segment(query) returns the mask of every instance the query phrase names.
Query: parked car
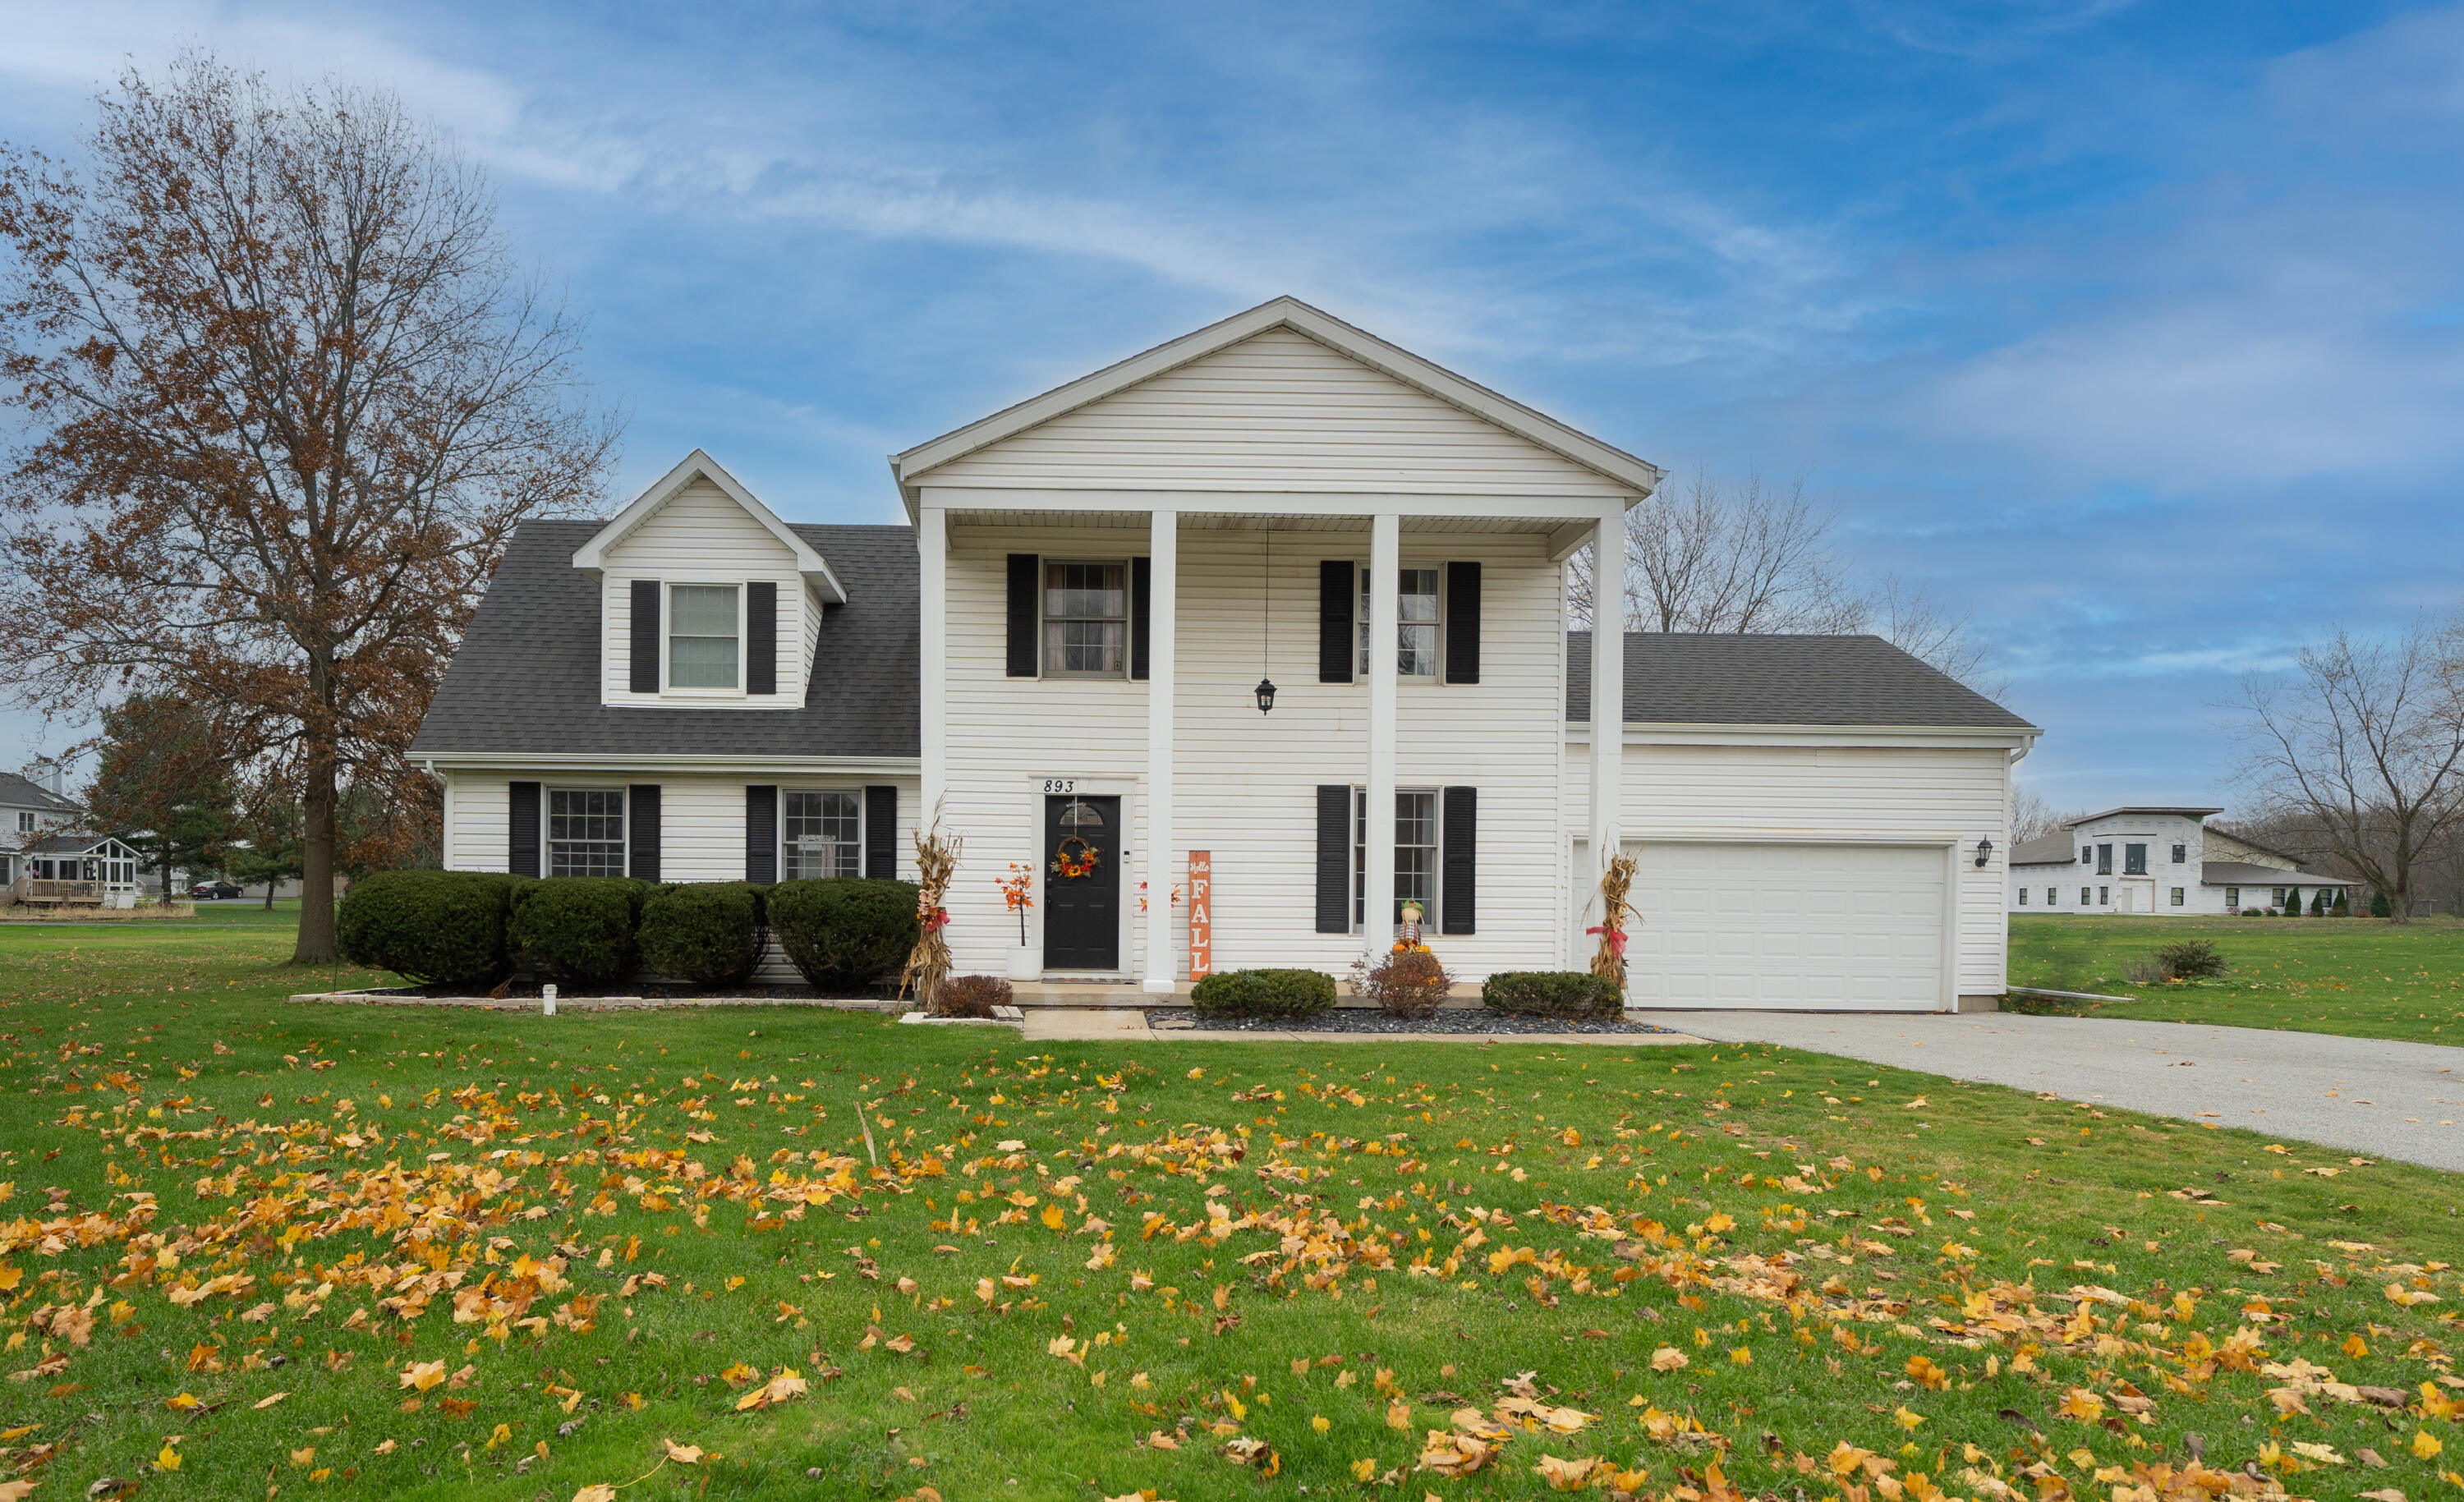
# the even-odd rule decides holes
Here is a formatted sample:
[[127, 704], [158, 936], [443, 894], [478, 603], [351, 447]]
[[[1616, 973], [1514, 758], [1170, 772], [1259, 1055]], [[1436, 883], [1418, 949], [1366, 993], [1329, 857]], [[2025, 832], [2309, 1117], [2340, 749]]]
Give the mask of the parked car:
[[244, 895], [243, 888], [227, 881], [216, 880], [192, 885], [187, 894], [192, 899], [207, 900], [227, 900], [239, 898]]

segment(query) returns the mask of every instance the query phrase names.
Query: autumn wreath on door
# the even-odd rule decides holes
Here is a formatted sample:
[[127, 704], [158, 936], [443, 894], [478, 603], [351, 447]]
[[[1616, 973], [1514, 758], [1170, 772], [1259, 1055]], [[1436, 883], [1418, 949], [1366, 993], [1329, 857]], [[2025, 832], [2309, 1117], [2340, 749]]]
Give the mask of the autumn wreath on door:
[[1079, 836], [1071, 835], [1064, 838], [1059, 843], [1049, 864], [1050, 870], [1061, 877], [1074, 879], [1087, 877], [1096, 869], [1100, 861], [1101, 850]]

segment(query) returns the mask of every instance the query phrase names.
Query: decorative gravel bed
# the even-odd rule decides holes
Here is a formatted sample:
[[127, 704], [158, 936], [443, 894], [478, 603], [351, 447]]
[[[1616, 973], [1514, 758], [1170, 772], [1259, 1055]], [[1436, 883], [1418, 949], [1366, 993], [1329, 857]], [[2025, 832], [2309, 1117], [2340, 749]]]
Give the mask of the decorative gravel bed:
[[1675, 1030], [1639, 1022], [1570, 1020], [1503, 1014], [1473, 1008], [1449, 1008], [1424, 1018], [1396, 1017], [1369, 1008], [1341, 1008], [1314, 1019], [1253, 1018], [1200, 1018], [1189, 1008], [1155, 1008], [1146, 1012], [1151, 1028], [1168, 1030], [1466, 1035], [1595, 1034], [1667, 1034]]

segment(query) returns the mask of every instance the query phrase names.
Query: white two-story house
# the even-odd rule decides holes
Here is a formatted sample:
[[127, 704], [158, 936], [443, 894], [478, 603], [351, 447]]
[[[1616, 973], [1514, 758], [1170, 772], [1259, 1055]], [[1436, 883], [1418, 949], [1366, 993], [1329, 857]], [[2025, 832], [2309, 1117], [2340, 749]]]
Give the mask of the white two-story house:
[[63, 770], [57, 762], [45, 760], [29, 764], [21, 773], [0, 773], [0, 889], [6, 889], [26, 873], [27, 849], [45, 837], [64, 829], [77, 820], [77, 807], [66, 795]]
[[2302, 870], [2299, 860], [2205, 823], [2219, 809], [2191, 807], [2123, 807], [2087, 816], [2013, 850], [2010, 864], [2008, 911], [2140, 915], [2233, 915], [2249, 910], [2279, 912], [2298, 900], [2304, 903], [2323, 891], [2327, 906], [2351, 896], [2347, 879]]
[[[521, 527], [411, 752], [445, 782], [447, 861], [455, 868], [709, 880], [911, 874], [919, 823], [964, 837], [947, 935], [959, 969], [1163, 998], [1208, 970], [1272, 966], [1343, 971], [1356, 954], [1386, 950], [1406, 900], [1457, 976], [1585, 966], [1595, 941], [1600, 850], [1638, 856], [1629, 986], [1634, 1005], [1951, 1010], [2002, 991], [2009, 770], [2038, 734], [2029, 724], [1873, 637], [1691, 637], [1567, 632], [1564, 562], [1587, 543], [1619, 555], [1623, 514], [1660, 481], [1655, 467], [1303, 304], [1279, 298], [893, 456], [907, 527], [790, 526], [698, 451], [609, 521]], [[997, 884], [1016, 865], [1035, 880], [1023, 931]], [[1617, 726], [1615, 755], [1596, 755], [1598, 725]]]

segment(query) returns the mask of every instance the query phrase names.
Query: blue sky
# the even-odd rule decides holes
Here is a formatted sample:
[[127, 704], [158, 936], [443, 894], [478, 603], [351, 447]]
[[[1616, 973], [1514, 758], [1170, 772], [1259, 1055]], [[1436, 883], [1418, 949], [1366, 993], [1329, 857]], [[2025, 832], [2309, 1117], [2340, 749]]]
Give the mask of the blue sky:
[[[508, 230], [592, 318], [589, 373], [632, 416], [618, 490], [627, 494], [700, 444], [792, 519], [893, 520], [885, 454], [1275, 294], [1290, 292], [1673, 469], [1806, 478], [1864, 569], [1899, 572], [1969, 612], [1997, 651], [2012, 706], [2050, 730], [2021, 777], [2058, 804], [2239, 799], [2222, 698], [2333, 622], [2380, 631], [2457, 601], [2464, 526], [2464, 7], [2061, 0], [1917, 4], [1105, 6], [913, 4], [817, 7], [0, 3], [0, 137], [71, 150], [95, 81], [191, 41], [285, 78], [335, 75], [396, 89], [495, 174]], [[0, 765], [71, 733], [0, 716]]]

